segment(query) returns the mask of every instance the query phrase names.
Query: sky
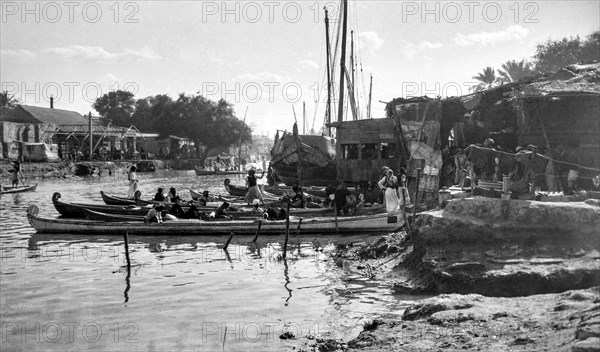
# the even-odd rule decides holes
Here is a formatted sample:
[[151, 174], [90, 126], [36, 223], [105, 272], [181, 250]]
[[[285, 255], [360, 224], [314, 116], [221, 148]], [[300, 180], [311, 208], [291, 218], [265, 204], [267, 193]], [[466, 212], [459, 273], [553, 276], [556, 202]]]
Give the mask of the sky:
[[[181, 93], [191, 95], [200, 94], [212, 100], [225, 99], [233, 104], [237, 115], [253, 128], [253, 134], [274, 136], [277, 129], [291, 131], [294, 121], [299, 121], [300, 132], [323, 127], [327, 96], [324, 6], [328, 9], [330, 20], [330, 36], [335, 44], [341, 6], [339, 1], [10, 1], [0, 0], [0, 89], [11, 93], [24, 105], [49, 106], [50, 95], [54, 97], [55, 108], [95, 114], [92, 105], [96, 98], [115, 89], [132, 91], [137, 99], [159, 94], [167, 94], [175, 99]], [[531, 60], [537, 44], [572, 36], [585, 37], [600, 27], [600, 2], [596, 1], [384, 1], [348, 0], [348, 26], [347, 63], [349, 68], [350, 38], [353, 30], [355, 66], [354, 83], [360, 116], [366, 118], [371, 74], [373, 78], [371, 117], [384, 117], [384, 103], [398, 97], [423, 96], [452, 96], [468, 94], [475, 83], [472, 77], [488, 66], [498, 69], [508, 60]], [[339, 82], [339, 63], [335, 63], [334, 82]]]

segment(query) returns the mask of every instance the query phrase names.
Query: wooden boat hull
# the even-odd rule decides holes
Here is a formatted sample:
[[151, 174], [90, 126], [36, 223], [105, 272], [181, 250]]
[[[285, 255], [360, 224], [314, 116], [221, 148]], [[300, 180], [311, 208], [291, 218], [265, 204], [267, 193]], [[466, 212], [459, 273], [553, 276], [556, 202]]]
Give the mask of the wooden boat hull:
[[[134, 221], [112, 222], [70, 219], [58, 219], [45, 218], [38, 216], [39, 209], [33, 204], [27, 211], [27, 216], [30, 224], [38, 233], [58, 233], [62, 234], [75, 233], [87, 235], [92, 234], [99, 234], [106, 235], [127, 233], [137, 235], [181, 235], [226, 234], [233, 232], [237, 234], [255, 234], [259, 220], [232, 220], [214, 221], [192, 220], [167, 221], [160, 224], [142, 224]], [[337, 221], [331, 217], [317, 217], [303, 220], [298, 233], [305, 234], [367, 233], [372, 232], [393, 232], [399, 230], [404, 224], [401, 214], [385, 214], [339, 217]], [[281, 235], [285, 233], [286, 223], [285, 219], [275, 221], [262, 221], [261, 234]], [[290, 232], [297, 233], [301, 217], [290, 217]]]
[[55, 208], [62, 216], [72, 218], [84, 218], [85, 216], [84, 210], [88, 209], [101, 212], [113, 214], [117, 214], [133, 216], [145, 216], [150, 209], [146, 208], [128, 205], [127, 206], [119, 205], [92, 204], [74, 203], [60, 201], [61, 193], [55, 192], [52, 197], [52, 201]]
[[[262, 188], [267, 192], [280, 196], [293, 194], [292, 187], [288, 186], [272, 186], [266, 185]], [[313, 196], [321, 197], [322, 198], [326, 198], [327, 196], [325, 189], [322, 187], [314, 187], [302, 187], [303, 192], [308, 195]]]
[[216, 171], [212, 170], [202, 169], [204, 168], [199, 168], [195, 167], [194, 170], [197, 176], [201, 176], [214, 175], [216, 174]]
[[129, 221], [140, 222], [144, 222], [145, 215], [132, 215], [112, 214], [95, 211], [85, 208], [87, 209], [83, 209], [85, 219], [90, 220], [99, 221], [118, 222]]
[[247, 188], [245, 187], [238, 186], [232, 185], [228, 185], [227, 187], [226, 185], [226, 190], [230, 195], [238, 197], [245, 197], [247, 192]]
[[[62, 216], [70, 218], [85, 218], [85, 209], [103, 213], [133, 216], [145, 216], [153, 203], [149, 203], [141, 201], [139, 205], [115, 205], [95, 204], [73, 203], [60, 201], [61, 196], [59, 192], [55, 192], [52, 199], [54, 207]], [[217, 207], [222, 203], [216, 201], [215, 203], [211, 203], [207, 206], [197, 206], [198, 212], [210, 212], [215, 211]], [[244, 208], [235, 210], [232, 209], [229, 211], [241, 214], [248, 214], [250, 210], [249, 206]], [[181, 206], [183, 211], [187, 211], [190, 206], [186, 203], [182, 203]], [[167, 209], [170, 209], [170, 205], [174, 203], [163, 203]]]
[[35, 185], [28, 185], [14, 188], [10, 187], [4, 187], [4, 185], [0, 191], [0, 195], [5, 194], [19, 193], [33, 191], [37, 188], [37, 184], [33, 184]]
[[135, 200], [122, 197], [115, 196], [109, 195], [102, 191], [100, 191], [103, 201], [108, 205], [136, 205]]
[[[145, 216], [128, 215], [114, 214], [105, 213], [91, 210], [87, 209], [84, 209], [85, 218], [89, 220], [115, 222], [134, 221], [132, 222], [144, 222]], [[262, 214], [255, 214], [247, 212], [230, 212], [227, 214], [235, 219], [239, 219], [252, 220], [262, 218]]]
[[244, 171], [231, 170], [227, 170], [223, 171], [219, 170], [209, 170], [204, 168], [200, 168], [196, 167], [194, 169], [197, 176], [218, 175], [240, 175], [248, 173]]

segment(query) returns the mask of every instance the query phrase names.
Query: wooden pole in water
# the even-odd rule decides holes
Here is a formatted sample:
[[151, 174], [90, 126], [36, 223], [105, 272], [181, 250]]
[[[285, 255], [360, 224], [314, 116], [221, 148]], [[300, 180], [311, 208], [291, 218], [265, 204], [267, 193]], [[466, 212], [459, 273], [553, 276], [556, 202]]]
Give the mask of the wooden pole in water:
[[234, 235], [234, 232], [232, 232], [231, 231], [230, 236], [226, 242], [223, 248], [223, 250], [227, 250], [227, 248]]
[[413, 205], [413, 216], [412, 220], [413, 224], [414, 224], [416, 217], [416, 210], [418, 202], [418, 193], [420, 178], [421, 169], [419, 168], [417, 168], [416, 186], [415, 191], [415, 195]]
[[283, 247], [283, 251], [282, 258], [286, 258], [287, 247], [289, 235], [289, 229], [290, 221], [289, 216], [290, 208], [290, 204], [288, 201], [286, 208], [286, 224], [285, 237]]
[[128, 236], [128, 232], [126, 231], [124, 235], [124, 240], [125, 254], [127, 263], [128, 271], [130, 268], [130, 259], [128, 247], [129, 245]]
[[297, 234], [299, 237], [301, 225], [302, 224], [303, 218], [300, 218], [299, 221], [297, 228]]
[[257, 241], [260, 231], [262, 224], [262, 220], [259, 220], [257, 229], [255, 235], [255, 236], [252, 241], [253, 242], [255, 243]]
[[127, 230], [124, 234], [124, 241], [125, 253], [127, 264], [126, 286], [124, 293], [125, 302], [126, 304], [129, 300], [128, 292], [130, 288], [131, 267], [128, 246], [128, 233]]
[[336, 234], [338, 234], [338, 216], [337, 203], [334, 203], [334, 207], [335, 221]]

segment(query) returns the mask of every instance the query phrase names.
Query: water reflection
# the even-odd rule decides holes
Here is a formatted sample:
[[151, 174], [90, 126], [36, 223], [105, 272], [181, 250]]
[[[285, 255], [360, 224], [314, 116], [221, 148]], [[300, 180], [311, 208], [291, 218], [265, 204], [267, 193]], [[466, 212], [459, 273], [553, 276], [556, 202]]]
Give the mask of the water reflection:
[[289, 302], [289, 301], [292, 297], [292, 290], [288, 286], [290, 283], [289, 275], [288, 271], [289, 271], [287, 260], [287, 258], [283, 258], [284, 268], [284, 274], [285, 282], [284, 287], [288, 292], [288, 296], [285, 301], [285, 306], [288, 306]]
[[[139, 350], [174, 350], [178, 342], [188, 350], [221, 350], [223, 339], [203, 339], [201, 326], [230, 326], [227, 335], [227, 350], [291, 350], [297, 342], [273, 340], [250, 343], [243, 338], [243, 327], [259, 326], [296, 327], [299, 340], [312, 331], [314, 336], [337, 338], [354, 337], [362, 320], [400, 312], [403, 303], [391, 294], [385, 284], [366, 278], [351, 265], [338, 267], [331, 256], [336, 244], [374, 240], [376, 236], [292, 236], [287, 259], [281, 260], [283, 236], [260, 235], [255, 243], [252, 236], [235, 236], [225, 252], [222, 248], [229, 236], [128, 236], [128, 251], [125, 251], [124, 236], [104, 235], [35, 234], [26, 219], [25, 210], [31, 204], [37, 204], [43, 217], [57, 215], [50, 201], [53, 192], [60, 191], [71, 201], [101, 203], [99, 190], [110, 190], [114, 195], [125, 194], [127, 188], [124, 174], [119, 178], [80, 181], [60, 180], [40, 185], [35, 193], [3, 198], [0, 204], [1, 276], [0, 310], [4, 321], [39, 321], [43, 324], [52, 322], [40, 305], [53, 312], [52, 318], [79, 322], [83, 327], [91, 316], [104, 327], [135, 322]], [[171, 185], [184, 193], [187, 188], [198, 190], [209, 189], [212, 193], [222, 192], [222, 178], [197, 178], [193, 175], [160, 173], [155, 175], [143, 174], [142, 187], [144, 194], [152, 194], [157, 187]], [[112, 343], [92, 346], [105, 350], [126, 350], [131, 346]], [[80, 341], [81, 345], [68, 345], [65, 349], [86, 350], [91, 347]], [[9, 350], [20, 348], [12, 339], [7, 346]], [[53, 348], [48, 344], [35, 347], [40, 350]], [[236, 326], [242, 327], [232, 336], [231, 329]], [[126, 321], [123, 316], [124, 305], [127, 309]], [[276, 338], [284, 331], [277, 331]]]

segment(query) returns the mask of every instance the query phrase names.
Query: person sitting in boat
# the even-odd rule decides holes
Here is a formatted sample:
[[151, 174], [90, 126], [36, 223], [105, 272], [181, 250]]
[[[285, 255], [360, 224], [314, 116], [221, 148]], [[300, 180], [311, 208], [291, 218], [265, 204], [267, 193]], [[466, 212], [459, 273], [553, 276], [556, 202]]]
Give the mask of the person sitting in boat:
[[151, 208], [148, 212], [144, 219], [145, 224], [146, 223], [163, 223], [162, 212], [165, 208], [164, 204], [160, 203]]
[[365, 196], [365, 200], [366, 204], [374, 205], [375, 204], [382, 204], [382, 200], [383, 196], [380, 188], [378, 187], [377, 182], [373, 181], [369, 181], [369, 186], [366, 192]]
[[167, 195], [168, 200], [171, 202], [175, 203], [179, 201], [181, 201], [181, 199], [177, 194], [176, 189], [173, 187], [171, 187]]
[[210, 197], [208, 189], [207, 191], [206, 189], [198, 199], [197, 199], [200, 205], [205, 206], [206, 206], [209, 201], [212, 201], [212, 197]]
[[138, 183], [139, 181], [136, 173], [137, 169], [135, 165], [131, 166], [129, 171], [128, 174], [129, 187], [128, 194], [128, 198], [130, 199], [134, 199], [135, 194], [138, 189]]
[[255, 176], [255, 170], [250, 169], [246, 178], [246, 188], [247, 186], [246, 200], [247, 204], [252, 204], [254, 199], [259, 199], [264, 205], [264, 200], [261, 192], [257, 184], [257, 179], [262, 179], [264, 175], [264, 170], [259, 178]]
[[163, 188], [158, 188], [157, 192], [154, 197], [153, 200], [156, 201], [163, 201], [165, 200], [165, 196], [163, 192]]
[[232, 219], [233, 217], [227, 215], [226, 211], [229, 207], [230, 204], [227, 202], [223, 202], [216, 210], [214, 213], [214, 216], [210, 216], [216, 218], [221, 218]]
[[294, 194], [290, 200], [291, 202], [290, 207], [297, 208], [303, 208], [305, 207], [308, 200], [306, 196], [303, 193], [301, 188], [296, 184], [294, 184], [292, 188]]
[[253, 209], [252, 207], [251, 213], [256, 214], [261, 214], [265, 213], [265, 210], [260, 207], [260, 202], [258, 199], [254, 199], [256, 200], [253, 200]]
[[347, 197], [351, 195], [351, 194], [346, 185], [343, 181], [336, 189], [334, 195], [333, 204], [337, 211], [339, 215], [349, 212], [349, 206], [348, 202]]
[[333, 206], [333, 204], [332, 202], [335, 196], [335, 193], [336, 189], [334, 186], [330, 185], [329, 185], [325, 188], [325, 192], [326, 196], [323, 204], [325, 205], [323, 206]]
[[177, 218], [182, 219], [197, 219], [199, 218], [198, 209], [195, 204], [190, 205], [189, 209], [185, 212], [182, 207], [177, 203], [176, 203], [171, 206], [169, 213]]
[[285, 209], [277, 207], [268, 207], [266, 211], [268, 221], [269, 220], [284, 220], [287, 218], [287, 214], [285, 210]]

